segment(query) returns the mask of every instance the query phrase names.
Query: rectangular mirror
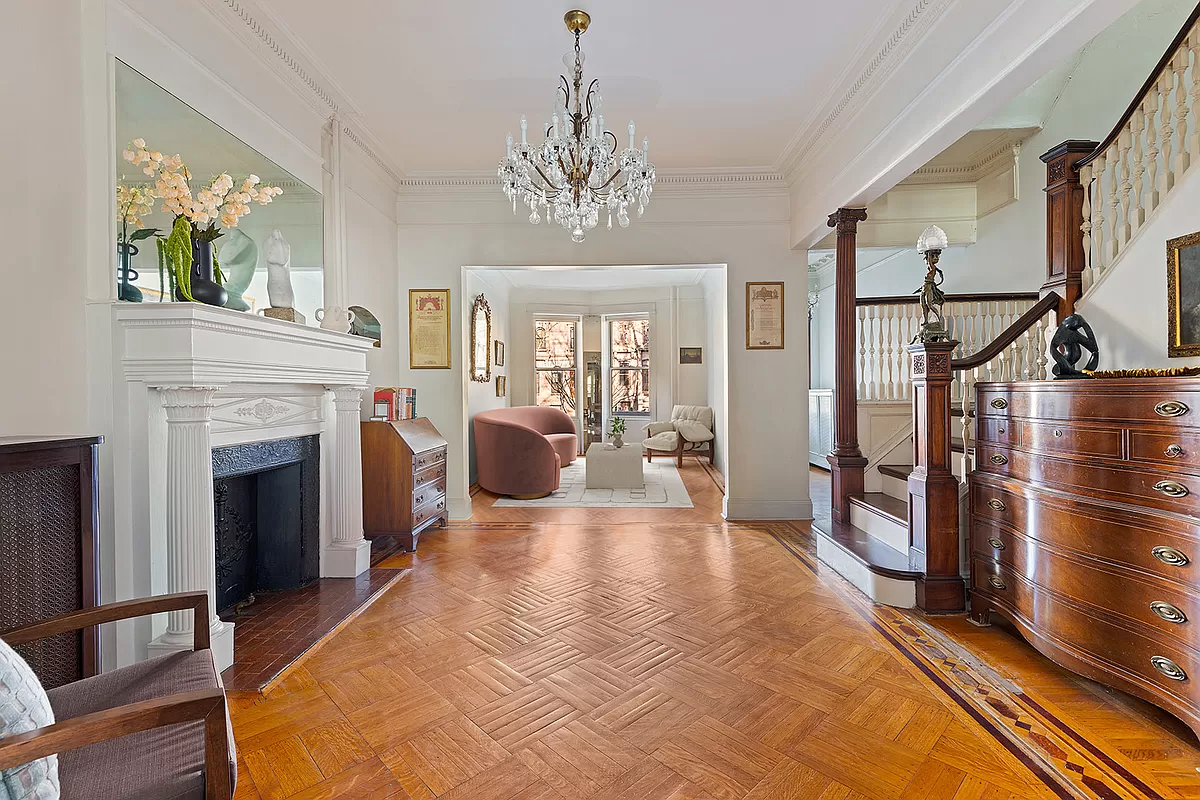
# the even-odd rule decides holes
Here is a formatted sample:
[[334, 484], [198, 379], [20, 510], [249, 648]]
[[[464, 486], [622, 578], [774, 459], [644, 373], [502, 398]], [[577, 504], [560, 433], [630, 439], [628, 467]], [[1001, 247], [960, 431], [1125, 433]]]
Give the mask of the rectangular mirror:
[[[203, 210], [190, 212], [193, 232], [200, 231], [199, 240], [212, 236], [213, 278], [224, 293], [203, 294], [203, 279], [196, 280], [195, 300], [255, 314], [271, 306], [295, 308], [310, 326], [317, 325], [316, 311], [323, 306], [323, 213], [320, 193], [120, 60], [115, 72], [117, 169], [118, 291], [120, 299], [135, 302], [170, 302], [182, 299], [171, 268], [160, 270], [157, 239], [169, 240], [179, 208], [163, 209], [180, 189], [165, 172], [186, 177], [192, 203], [213, 198], [204, 191], [226, 192], [209, 219]], [[204, 262], [203, 244], [193, 246], [194, 263]], [[212, 183], [222, 173], [230, 176], [233, 184], [226, 189], [223, 182]], [[127, 280], [122, 280], [122, 260], [127, 258], [131, 270]], [[177, 154], [187, 170], [170, 168]], [[165, 161], [139, 157], [142, 152], [162, 157]]]

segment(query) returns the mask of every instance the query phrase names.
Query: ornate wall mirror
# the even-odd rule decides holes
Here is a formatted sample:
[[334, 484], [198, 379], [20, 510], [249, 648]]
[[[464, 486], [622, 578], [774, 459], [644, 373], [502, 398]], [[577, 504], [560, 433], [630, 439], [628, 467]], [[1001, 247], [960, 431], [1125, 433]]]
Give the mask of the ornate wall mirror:
[[472, 307], [470, 323], [471, 339], [471, 380], [478, 382], [489, 382], [491, 378], [491, 326], [490, 307], [483, 294], [479, 294], [475, 299]]

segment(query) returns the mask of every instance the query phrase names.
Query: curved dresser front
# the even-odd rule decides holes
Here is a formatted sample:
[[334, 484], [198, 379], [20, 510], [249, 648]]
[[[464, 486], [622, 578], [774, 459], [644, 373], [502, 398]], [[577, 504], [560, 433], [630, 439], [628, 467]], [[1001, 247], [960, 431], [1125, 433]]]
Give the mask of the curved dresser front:
[[986, 625], [993, 610], [1008, 618], [1039, 651], [1073, 671], [1136, 695], [1172, 712], [1200, 735], [1200, 395], [1200, 378], [1138, 378], [977, 384], [975, 469], [970, 476], [971, 617]]

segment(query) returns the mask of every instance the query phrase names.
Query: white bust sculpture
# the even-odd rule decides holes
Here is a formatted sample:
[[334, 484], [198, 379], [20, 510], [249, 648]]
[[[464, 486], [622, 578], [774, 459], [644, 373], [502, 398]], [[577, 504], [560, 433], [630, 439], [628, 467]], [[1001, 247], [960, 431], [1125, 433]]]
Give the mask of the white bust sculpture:
[[270, 305], [274, 308], [294, 308], [294, 295], [290, 277], [290, 266], [291, 246], [277, 228], [268, 237], [263, 246], [263, 257], [267, 264], [267, 288]]

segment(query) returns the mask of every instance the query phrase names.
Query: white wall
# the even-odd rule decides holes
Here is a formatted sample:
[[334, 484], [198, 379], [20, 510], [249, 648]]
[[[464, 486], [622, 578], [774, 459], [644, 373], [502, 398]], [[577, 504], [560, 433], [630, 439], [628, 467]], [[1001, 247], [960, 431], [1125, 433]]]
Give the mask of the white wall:
[[715, 429], [722, 434], [715, 442], [714, 456], [716, 468], [724, 475], [728, 475], [726, 454], [728, 448], [725, 440], [730, 428], [726, 412], [730, 387], [727, 370], [729, 349], [740, 345], [737, 341], [729, 341], [727, 317], [727, 273], [722, 270], [711, 270], [706, 272], [702, 282], [704, 296], [706, 325], [704, 351], [707, 387], [706, 391], [707, 405], [713, 408]]
[[[583, 244], [574, 244], [563, 230], [530, 226], [521, 214], [514, 218], [499, 194], [473, 195], [463, 192], [460, 196], [400, 195], [400, 289], [448, 286], [461, 293], [460, 266], [475, 265], [519, 267], [535, 265], [727, 264], [730, 289], [725, 308], [727, 330], [740, 332], [730, 340], [727, 453], [728, 511], [731, 518], [806, 518], [812, 514], [807, 482], [806, 359], [805, 254], [788, 248], [788, 202], [786, 196], [760, 194], [736, 197], [659, 193], [643, 218], [634, 221], [628, 229], [594, 230]], [[448, 492], [454, 517], [468, 515], [464, 401], [461, 382], [462, 344], [460, 332], [452, 349], [456, 369], [446, 372], [406, 370], [406, 358], [401, 359], [402, 382], [417, 387], [433, 422], [462, 457], [450, 460]], [[782, 351], [746, 351], [740, 333], [745, 327], [744, 287], [747, 281], [782, 280], [792, 287], [786, 309], [787, 348]], [[452, 331], [462, 331], [461, 320], [454, 320]]]
[[[503, 276], [483, 270], [464, 270], [461, 302], [464, 325], [464, 342], [469, 342], [470, 311], [477, 295], [483, 294], [488, 302], [491, 314], [492, 341], [489, 345], [492, 355], [491, 379], [486, 384], [469, 380], [469, 355], [464, 348], [462, 371], [466, 375], [467, 407], [466, 431], [469, 445], [468, 482], [474, 484], [477, 478], [473, 423], [474, 416], [479, 412], [508, 407], [515, 383], [510, 367], [512, 353], [515, 348], [510, 320], [510, 284]], [[494, 362], [496, 340], [505, 344], [505, 366], [497, 366]], [[507, 376], [506, 397], [496, 397], [496, 378], [499, 374]], [[427, 410], [419, 404], [420, 413], [425, 414]]]

